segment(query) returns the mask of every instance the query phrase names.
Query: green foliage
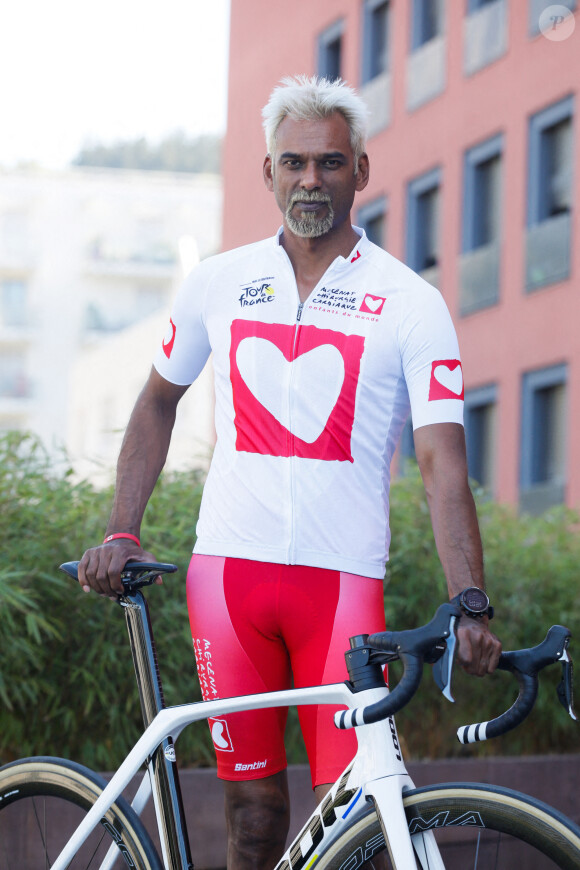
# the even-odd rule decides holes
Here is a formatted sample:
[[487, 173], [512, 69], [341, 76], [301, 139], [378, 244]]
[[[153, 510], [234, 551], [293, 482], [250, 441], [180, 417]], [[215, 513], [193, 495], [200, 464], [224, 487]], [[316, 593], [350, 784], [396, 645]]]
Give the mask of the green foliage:
[[[0, 538], [3, 542], [0, 570], [0, 762], [29, 754], [54, 754], [69, 757], [101, 770], [117, 765], [142, 731], [140, 708], [122, 609], [112, 602], [80, 591], [79, 587], [57, 569], [62, 562], [80, 558], [86, 548], [101, 542], [111, 503], [112, 491], [99, 492], [85, 482], [75, 482], [69, 470], [54, 475], [48, 457], [34, 437], [11, 433], [0, 438]], [[193, 473], [161, 478], [144, 524], [143, 537], [149, 549], [161, 559], [177, 563], [182, 570], [151, 589], [148, 598], [152, 610], [167, 704], [180, 703], [199, 698], [185, 599], [185, 575], [190, 556], [201, 491], [200, 476]], [[188, 730], [180, 740], [180, 755], [187, 764], [211, 763], [213, 756], [206, 728]]]
[[[484, 547], [487, 590], [497, 610], [491, 626], [506, 650], [534, 646], [542, 640], [551, 624], [564, 624], [572, 630], [572, 656], [580, 638], [580, 518], [578, 513], [562, 508], [553, 509], [540, 517], [519, 516], [512, 508], [491, 503], [475, 493]], [[530, 717], [518, 728], [503, 737], [472, 747], [463, 747], [455, 738], [457, 727], [493, 718], [513, 704], [519, 690], [515, 678], [501, 671], [482, 679], [470, 677], [457, 667], [453, 680], [453, 693], [457, 703], [451, 705], [442, 697], [427, 668], [415, 703], [396, 717], [409, 756], [419, 758], [485, 755], [509, 755], [578, 751], [580, 740], [578, 729], [557, 700], [556, 687], [562, 674], [559, 664], [541, 673], [538, 700]], [[445, 579], [437, 556], [422, 484], [417, 468], [410, 468], [407, 475], [394, 483], [391, 493], [391, 518], [392, 534], [391, 557], [386, 572], [385, 603], [388, 628], [410, 628], [428, 621], [438, 603], [447, 599]], [[398, 664], [390, 666], [394, 683], [399, 676]]]
[[[101, 770], [116, 766], [143, 730], [122, 610], [114, 603], [84, 592], [57, 569], [61, 562], [80, 558], [85, 549], [101, 541], [113, 494], [76, 480], [63, 462], [57, 471], [34, 437], [13, 433], [0, 437], [0, 700], [0, 762], [31, 753], [64, 755]], [[485, 548], [488, 588], [498, 610], [493, 627], [508, 649], [538, 643], [552, 623], [564, 623], [580, 637], [579, 585], [580, 544], [578, 514], [561, 509], [539, 518], [518, 517], [512, 510], [483, 501], [478, 505]], [[504, 673], [480, 680], [456, 672], [454, 687], [457, 704], [445, 702], [427, 671], [415, 703], [398, 715], [399, 726], [410, 757], [440, 757], [452, 755], [537, 753], [578, 750], [578, 732], [556, 700], [557, 666], [541, 680], [539, 700], [530, 720], [510, 735], [475, 749], [461, 747], [454, 737], [456, 726], [496, 716], [515, 699], [516, 683]], [[185, 600], [185, 581], [203, 485], [199, 473], [162, 475], [146, 513], [142, 535], [147, 547], [161, 560], [178, 563], [181, 571], [148, 590], [148, 603], [152, 612], [166, 703], [175, 704], [200, 699]], [[390, 627], [408, 628], [426, 621], [446, 594], [420, 478], [413, 470], [392, 486], [392, 550], [385, 583], [386, 620]], [[178, 754], [181, 765], [210, 765], [215, 762], [207, 727], [198, 725], [187, 729], [179, 739]], [[305, 761], [295, 713], [291, 713], [288, 727], [289, 761]]]
[[73, 160], [73, 165], [128, 169], [197, 173], [212, 173], [219, 174], [221, 170], [221, 159], [222, 141], [219, 136], [207, 134], [192, 139], [179, 129], [155, 145], [144, 138], [107, 144], [96, 142], [87, 143]]

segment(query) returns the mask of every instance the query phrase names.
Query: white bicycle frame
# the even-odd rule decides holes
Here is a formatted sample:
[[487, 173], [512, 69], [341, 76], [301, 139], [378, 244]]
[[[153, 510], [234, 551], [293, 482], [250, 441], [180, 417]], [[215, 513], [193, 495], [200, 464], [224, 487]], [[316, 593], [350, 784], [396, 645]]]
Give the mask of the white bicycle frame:
[[[403, 761], [394, 720], [392, 716], [388, 720], [355, 728], [358, 741], [357, 753], [321, 804], [316, 808], [274, 870], [307, 870], [344, 829], [368, 810], [368, 800], [374, 803], [394, 870], [416, 870], [415, 853], [424, 870], [445, 870], [433, 834], [429, 831], [410, 836], [403, 806], [403, 793], [414, 786]], [[345, 683], [252, 695], [164, 708], [159, 712], [130, 752], [53, 864], [53, 870], [65, 870], [82, 844], [160, 744], [169, 736], [175, 741], [186, 726], [203, 719], [254, 709], [312, 704], [354, 708], [372, 704], [389, 694], [386, 687], [353, 693]], [[150, 777], [145, 776], [133, 802], [133, 807], [139, 814], [151, 793]], [[360, 861], [369, 859], [382, 844], [378, 837], [366, 844]], [[114, 843], [100, 870], [108, 870], [119, 853]], [[166, 870], [171, 870], [163, 847], [163, 860]]]

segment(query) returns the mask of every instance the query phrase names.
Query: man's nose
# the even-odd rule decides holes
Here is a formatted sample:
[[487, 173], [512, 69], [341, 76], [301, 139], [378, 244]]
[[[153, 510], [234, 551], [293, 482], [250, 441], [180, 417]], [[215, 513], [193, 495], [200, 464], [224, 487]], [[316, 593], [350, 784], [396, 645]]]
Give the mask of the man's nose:
[[321, 186], [320, 169], [315, 161], [308, 161], [304, 167], [301, 178], [301, 185], [302, 189], [309, 190], [317, 189]]

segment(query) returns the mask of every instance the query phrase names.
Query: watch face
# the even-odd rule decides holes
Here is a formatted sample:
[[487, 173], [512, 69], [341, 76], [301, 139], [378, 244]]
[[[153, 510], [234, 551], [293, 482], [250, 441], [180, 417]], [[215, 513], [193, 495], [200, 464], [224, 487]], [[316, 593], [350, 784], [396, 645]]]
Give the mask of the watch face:
[[489, 599], [484, 591], [476, 587], [470, 587], [463, 592], [462, 597], [462, 604], [469, 610], [478, 613], [482, 613], [487, 610], [489, 603]]

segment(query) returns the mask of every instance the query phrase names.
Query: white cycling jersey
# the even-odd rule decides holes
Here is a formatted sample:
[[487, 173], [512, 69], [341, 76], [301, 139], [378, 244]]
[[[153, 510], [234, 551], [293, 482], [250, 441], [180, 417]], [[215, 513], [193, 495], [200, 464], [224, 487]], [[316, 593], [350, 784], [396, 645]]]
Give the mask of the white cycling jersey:
[[294, 270], [278, 236], [204, 260], [185, 281], [175, 301], [168, 332], [153, 362], [160, 375], [178, 385], [190, 384], [198, 375], [212, 352], [215, 377], [217, 443], [203, 494], [195, 552], [281, 563], [309, 565], [373, 577], [383, 577], [390, 539], [388, 515], [391, 460], [410, 407], [414, 428], [439, 422], [463, 422], [463, 380], [456, 335], [446, 306], [439, 292], [357, 230], [361, 238], [349, 257], [335, 259], [304, 304], [300, 304]]

